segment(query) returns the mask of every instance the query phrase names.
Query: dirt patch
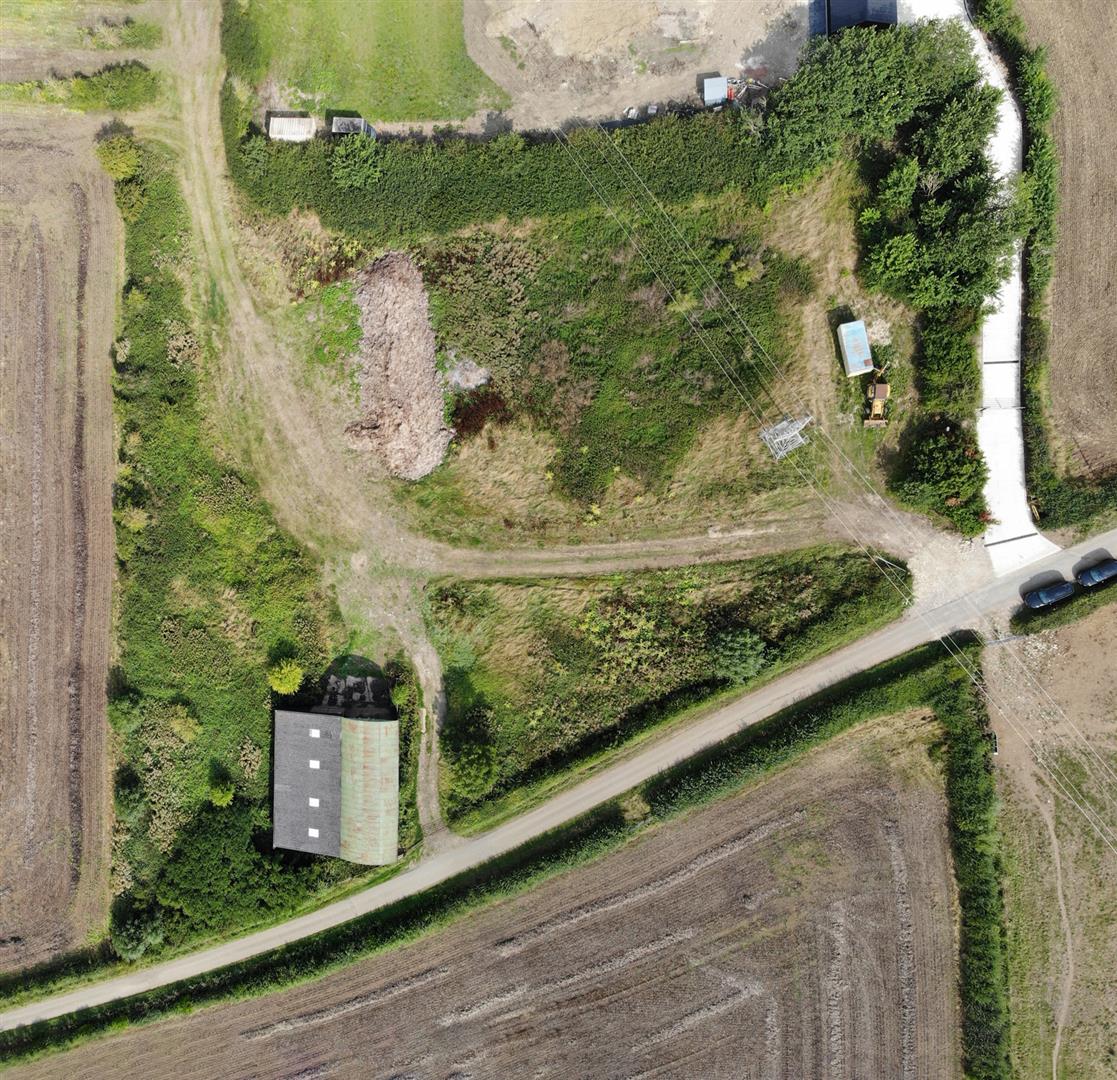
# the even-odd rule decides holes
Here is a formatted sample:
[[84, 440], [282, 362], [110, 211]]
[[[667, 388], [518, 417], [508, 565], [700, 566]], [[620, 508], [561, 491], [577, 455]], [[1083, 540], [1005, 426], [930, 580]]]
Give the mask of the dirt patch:
[[1117, 940], [1112, 933], [1114, 897], [1117, 893], [1117, 858], [1101, 842], [1080, 811], [1059, 795], [1049, 774], [1041, 773], [1018, 732], [1026, 731], [1050, 771], [1073, 782], [1096, 814], [1114, 830], [1117, 822], [1117, 669], [1103, 662], [1117, 636], [1117, 607], [1114, 603], [1076, 623], [1015, 642], [1036, 681], [1026, 680], [1012, 655], [1003, 645], [986, 648], [982, 665], [992, 692], [1014, 719], [1014, 728], [994, 716], [994, 727], [999, 737], [998, 774], [1005, 807], [1002, 827], [1006, 851], [1006, 897], [1014, 1063], [1020, 1076], [1061, 1075], [1089, 1078], [1111, 1077], [1117, 1051], [1117, 995], [1111, 974], [1117, 967]]
[[361, 311], [360, 382], [362, 417], [345, 428], [352, 448], [373, 451], [393, 476], [415, 481], [433, 471], [442, 461], [454, 432], [445, 425], [443, 386], [435, 364], [435, 336], [429, 319], [427, 297], [417, 265], [403, 253], [389, 253], [355, 276], [356, 300]]
[[119, 237], [111, 184], [92, 156], [93, 121], [55, 118], [49, 123], [7, 117], [0, 121], [0, 153], [6, 161], [0, 191], [0, 231], [4, 258], [0, 266], [0, 431], [0, 519], [5, 527], [0, 566], [0, 709], [7, 738], [4, 795], [0, 803], [0, 863], [5, 870], [0, 899], [0, 971], [45, 961], [76, 945], [102, 926], [107, 912], [109, 798], [106, 708], [112, 554], [111, 487], [113, 468], [110, 349], [118, 283]]
[[1056, 5], [1047, 0], [1019, 0], [1018, 7], [1034, 42], [1048, 47], [1048, 67], [1058, 92], [1054, 126], [1060, 161], [1058, 240], [1053, 291], [1050, 378], [1051, 411], [1056, 432], [1066, 451], [1068, 470], [1079, 475], [1100, 475], [1117, 468], [1117, 369], [1117, 248], [1112, 239], [1117, 233], [1117, 113], [1113, 110], [1106, 73], [1117, 50], [1117, 6], [1108, 0], [1066, 0]]
[[368, 1076], [371, 1060], [377, 1076], [738, 1076], [748, 1060], [755, 1076], [955, 1077], [959, 1074], [953, 891], [942, 786], [926, 748], [938, 728], [917, 713], [850, 732], [763, 785], [645, 835], [618, 852], [429, 937], [291, 991], [160, 1022], [13, 1071], [13, 1077], [111, 1075], [124, 1065], [136, 1075], [158, 1074], [171, 1059], [181, 1077]]
[[574, 117], [619, 117], [628, 107], [657, 102], [697, 102], [699, 73], [750, 74], [771, 84], [793, 72], [799, 52], [808, 37], [810, 10], [807, 0], [755, 0], [749, 3], [713, 3], [708, 0], [515, 0], [465, 0], [464, 20], [467, 48], [472, 59], [514, 98], [506, 117], [518, 128], [551, 127]]

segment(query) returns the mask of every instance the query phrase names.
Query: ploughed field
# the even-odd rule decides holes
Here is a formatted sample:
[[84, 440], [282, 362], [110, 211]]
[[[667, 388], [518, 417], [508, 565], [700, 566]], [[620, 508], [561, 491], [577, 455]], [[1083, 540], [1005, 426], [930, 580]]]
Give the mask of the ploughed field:
[[111, 493], [113, 466], [110, 355], [117, 286], [118, 223], [110, 182], [92, 153], [93, 121], [57, 118], [49, 125], [8, 116], [0, 120], [0, 373], [0, 703], [0, 719], [5, 735], [0, 787], [0, 972], [44, 961], [79, 943], [102, 924], [107, 912], [107, 832], [106, 681], [113, 552]]
[[828, 1076], [951, 1077], [959, 1074], [953, 882], [941, 779], [927, 749], [938, 730], [930, 718], [910, 713], [852, 730], [747, 791], [644, 834], [616, 853], [453, 924], [438, 933], [292, 990], [146, 1026], [13, 1070], [17, 1077], [175, 1076], [180, 1078], [326, 1076]]

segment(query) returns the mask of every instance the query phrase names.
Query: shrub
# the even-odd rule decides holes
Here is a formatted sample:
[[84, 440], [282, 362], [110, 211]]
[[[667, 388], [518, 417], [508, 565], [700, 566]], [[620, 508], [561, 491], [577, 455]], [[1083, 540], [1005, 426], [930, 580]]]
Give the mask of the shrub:
[[280, 660], [268, 670], [268, 682], [274, 692], [279, 695], [286, 696], [295, 694], [301, 685], [305, 674], [304, 669], [293, 659]]
[[118, 181], [126, 180], [134, 176], [140, 164], [141, 156], [139, 147], [131, 137], [126, 135], [118, 135], [96, 144], [96, 152], [102, 166], [113, 180]]
[[344, 190], [370, 189], [379, 180], [382, 169], [382, 153], [376, 141], [362, 134], [351, 134], [342, 138], [334, 148], [330, 158], [330, 176], [334, 183]]
[[939, 420], [914, 433], [903, 461], [903, 479], [898, 486], [898, 492], [905, 501], [920, 509], [946, 517], [965, 535], [972, 536], [983, 531], [987, 514], [983, 491], [988, 472], [972, 432], [955, 421]]
[[755, 677], [765, 666], [766, 643], [758, 635], [747, 629], [729, 629], [721, 632], [715, 637], [711, 645], [712, 669], [715, 676], [734, 685], [743, 685]]
[[110, 938], [113, 949], [117, 956], [133, 963], [150, 950], [154, 950], [163, 943], [164, 935], [162, 915], [157, 905], [138, 907], [126, 904], [122, 913], [114, 913]]

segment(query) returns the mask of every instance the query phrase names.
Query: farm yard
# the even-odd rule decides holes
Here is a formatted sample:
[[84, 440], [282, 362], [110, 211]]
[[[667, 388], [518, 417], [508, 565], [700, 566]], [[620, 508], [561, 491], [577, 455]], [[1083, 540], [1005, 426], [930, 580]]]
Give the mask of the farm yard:
[[955, 903], [941, 775], [927, 752], [937, 730], [925, 711], [909, 711], [858, 728], [735, 796], [643, 834], [620, 851], [412, 944], [285, 993], [169, 1019], [12, 1070], [11, 1077], [99, 1076], [127, 1061], [136, 1073], [151, 1073], [172, 1059], [181, 1077], [278, 1077], [292, 1074], [365, 1076], [372, 1061], [378, 1074], [595, 1075], [636, 1076], [653, 1067], [670, 1076], [712, 1075], [754, 1060], [758, 1075], [849, 1075], [947, 1077], [960, 1075], [953, 922]]
[[[1117, 1068], [1117, 995], [1111, 974], [1117, 965], [1117, 945], [1111, 930], [1117, 914], [1117, 879], [1112, 858], [1075, 808], [1064, 801], [1036, 765], [1014, 730], [994, 720], [999, 739], [998, 778], [1003, 803], [1002, 828], [1005, 854], [1012, 1059], [1019, 1076], [1051, 1075], [1057, 1059], [1060, 1075], [1102, 1080]], [[1069, 725], [1070, 721], [1112, 771], [1117, 768], [1117, 674], [1096, 659], [1110, 650], [1117, 634], [1117, 605], [1112, 601], [1076, 623], [1030, 636], [1024, 643], [1025, 657], [1050, 697], [1039, 702], [1002, 648], [987, 648], [982, 665], [990, 684], [1014, 710], [1017, 723], [1034, 732], [1042, 753], [1086, 790], [1097, 792], [1099, 811], [1112, 810], [1112, 783]]]
[[5, 532], [0, 552], [0, 709], [5, 737], [0, 806], [0, 862], [4, 869], [0, 898], [0, 973], [49, 961], [105, 932], [109, 904], [110, 760], [105, 719], [113, 558], [111, 499], [113, 452], [110, 348], [119, 278], [120, 232], [109, 179], [102, 171], [90, 145], [96, 123], [72, 116], [49, 127], [8, 114], [0, 122], [0, 151], [5, 163], [0, 198], [0, 432], [0, 516]]

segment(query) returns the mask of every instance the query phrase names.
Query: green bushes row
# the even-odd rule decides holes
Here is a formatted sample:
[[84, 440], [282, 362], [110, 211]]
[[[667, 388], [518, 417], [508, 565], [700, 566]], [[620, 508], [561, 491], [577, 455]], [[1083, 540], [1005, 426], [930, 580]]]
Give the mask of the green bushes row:
[[1117, 509], [1117, 474], [1092, 480], [1066, 475], [1056, 460], [1047, 409], [1046, 384], [1049, 350], [1048, 290], [1053, 274], [1053, 254], [1056, 237], [1058, 159], [1051, 126], [1056, 100], [1055, 89], [1046, 71], [1046, 50], [1029, 45], [1026, 29], [1011, 0], [974, 0], [976, 23], [989, 34], [1008, 65], [1015, 92], [1022, 108], [1025, 136], [1025, 189], [1030, 199], [1030, 227], [1024, 249], [1024, 315], [1022, 361], [1022, 396], [1026, 470], [1029, 495], [1038, 510], [1042, 526], [1054, 528], [1084, 524], [1098, 515]]
[[651, 812], [638, 822], [627, 821], [617, 800], [506, 855], [428, 891], [285, 948], [172, 986], [0, 1035], [0, 1050], [11, 1060], [31, 1057], [127, 1026], [225, 1001], [246, 999], [308, 981], [360, 959], [427, 934], [496, 899], [519, 894], [549, 878], [608, 853], [646, 829], [745, 786], [857, 723], [922, 705], [932, 707], [942, 726], [951, 835], [960, 902], [961, 994], [964, 1050], [968, 1074], [987, 1080], [1008, 1077], [1002, 913], [996, 806], [983, 708], [966, 676], [933, 643], [872, 669], [783, 712], [649, 782], [640, 791]]
[[17, 83], [0, 83], [0, 102], [7, 101], [46, 104], [57, 104], [81, 111], [102, 111], [127, 112], [154, 103], [159, 96], [161, 81], [158, 74], [135, 60], [108, 66], [92, 75], [79, 74], [65, 79], [51, 79]]

